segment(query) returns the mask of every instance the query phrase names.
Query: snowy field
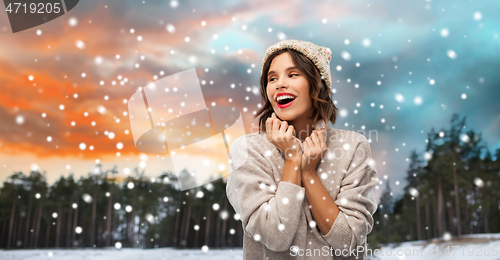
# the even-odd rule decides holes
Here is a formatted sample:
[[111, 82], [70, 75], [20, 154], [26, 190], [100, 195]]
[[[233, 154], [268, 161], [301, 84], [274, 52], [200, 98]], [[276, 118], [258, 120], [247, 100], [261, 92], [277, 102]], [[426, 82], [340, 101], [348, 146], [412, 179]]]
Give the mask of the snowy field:
[[[453, 238], [449, 240], [437, 239], [430, 241], [412, 241], [399, 244], [394, 244], [380, 248], [384, 255], [379, 255], [376, 257], [370, 257], [366, 259], [397, 260], [416, 259], [435, 260], [433, 259], [445, 260], [474, 260], [478, 259], [493, 260], [500, 260], [500, 233], [495, 234], [482, 234], [464, 235], [459, 238]], [[389, 253], [393, 254], [390, 256], [386, 255]]]
[[129, 249], [125, 248], [120, 250], [114, 249], [92, 249], [70, 250], [58, 249], [60, 250], [0, 250], [0, 260], [14, 259], [31, 260], [79, 260], [83, 259], [96, 260], [168, 260], [172, 259], [179, 260], [197, 260], [201, 259], [208, 260], [239, 260], [243, 259], [243, 253], [242, 249], [227, 249], [221, 250], [215, 249], [211, 249], [204, 253], [201, 249], [197, 250], [193, 249], [179, 250], [169, 248], [151, 249]]
[[[399, 244], [392, 244], [379, 248], [379, 252], [372, 251], [372, 256], [368, 255], [366, 259], [395, 260], [418, 259], [432, 260], [436, 259], [443, 260], [473, 260], [477, 259], [494, 260], [500, 260], [500, 234], [476, 234], [474, 235], [465, 235], [460, 238], [453, 238], [449, 240], [416, 241], [406, 242]], [[200, 259], [209, 260], [216, 260], [243, 259], [243, 253], [241, 248], [229, 249], [210, 249], [205, 252], [200, 249], [196, 250], [191, 249], [183, 250], [179, 250], [170, 248], [150, 249], [124, 249], [118, 250], [110, 247], [110, 249], [52, 250], [0, 250], [0, 260], [12, 259], [35, 260], [79, 260], [83, 259], [100, 260], [161, 260], [165, 259], [186, 260], [196, 260]], [[374, 256], [375, 252], [378, 256]]]

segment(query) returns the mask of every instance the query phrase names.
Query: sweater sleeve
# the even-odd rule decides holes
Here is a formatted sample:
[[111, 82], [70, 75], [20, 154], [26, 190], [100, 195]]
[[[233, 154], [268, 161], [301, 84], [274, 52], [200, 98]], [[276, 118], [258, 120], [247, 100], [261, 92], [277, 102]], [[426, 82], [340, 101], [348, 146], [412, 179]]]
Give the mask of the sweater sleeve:
[[240, 215], [244, 232], [255, 240], [259, 241], [269, 249], [275, 251], [284, 251], [289, 249], [298, 227], [304, 202], [305, 188], [289, 182], [279, 182], [277, 186], [271, 175], [272, 171], [270, 163], [264, 156], [265, 152], [257, 150], [262, 148], [257, 144], [253, 144], [243, 135], [234, 141], [229, 150], [230, 173], [226, 185], [227, 198], [233, 207], [236, 213]]
[[377, 203], [372, 190], [378, 181], [378, 175], [376, 170], [371, 163], [371, 153], [369, 143], [364, 137], [363, 140], [357, 144], [355, 152], [347, 169], [344, 177], [341, 182], [341, 186], [335, 202], [339, 209], [339, 213], [336, 218], [330, 230], [326, 235], [321, 234], [332, 248], [337, 249], [351, 248], [355, 249], [359, 246], [365, 246], [366, 238], [371, 231], [374, 223], [373, 215], [377, 208]]

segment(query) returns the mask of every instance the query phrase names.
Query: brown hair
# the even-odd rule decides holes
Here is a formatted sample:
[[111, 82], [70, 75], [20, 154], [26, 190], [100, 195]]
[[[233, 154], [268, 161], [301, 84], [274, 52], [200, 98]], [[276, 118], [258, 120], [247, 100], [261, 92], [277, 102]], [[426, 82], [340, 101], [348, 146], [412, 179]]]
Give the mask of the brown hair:
[[309, 118], [314, 118], [314, 123], [318, 120], [322, 120], [325, 122], [325, 126], [328, 127], [328, 120], [335, 124], [338, 109], [334, 104], [332, 100], [332, 93], [331, 88], [325, 86], [326, 84], [317, 68], [310, 59], [301, 53], [292, 49], [282, 49], [271, 54], [263, 65], [262, 74], [260, 80], [260, 87], [262, 99], [264, 103], [263, 107], [257, 112], [254, 118], [259, 117], [259, 131], [266, 131], [266, 119], [271, 116], [274, 111], [270, 102], [267, 96], [267, 87], [268, 81], [267, 76], [272, 60], [277, 56], [283, 53], [288, 52], [291, 56], [293, 63], [305, 76], [309, 84], [309, 95], [312, 99], [313, 115]]

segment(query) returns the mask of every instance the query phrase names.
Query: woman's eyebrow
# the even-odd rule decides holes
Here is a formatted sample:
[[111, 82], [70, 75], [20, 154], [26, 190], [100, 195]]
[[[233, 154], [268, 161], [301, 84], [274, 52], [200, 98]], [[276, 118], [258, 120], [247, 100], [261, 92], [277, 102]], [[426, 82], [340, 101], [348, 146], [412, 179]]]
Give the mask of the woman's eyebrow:
[[[297, 67], [293, 66], [291, 67], [286, 68], [286, 71], [293, 70], [293, 69], [297, 69]], [[272, 74], [276, 74], [276, 72], [274, 71], [269, 71], [268, 74], [268, 76]]]

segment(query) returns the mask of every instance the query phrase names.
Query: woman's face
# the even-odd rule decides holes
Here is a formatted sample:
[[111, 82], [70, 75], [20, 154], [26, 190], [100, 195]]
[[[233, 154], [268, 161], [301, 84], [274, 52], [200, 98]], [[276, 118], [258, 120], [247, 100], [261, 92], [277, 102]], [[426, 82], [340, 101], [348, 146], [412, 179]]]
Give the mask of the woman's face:
[[[267, 77], [267, 96], [276, 114], [281, 120], [288, 121], [293, 121], [311, 111], [312, 105], [312, 101], [309, 95], [309, 83], [303, 73], [298, 68], [294, 68], [294, 64], [291, 56], [287, 51], [277, 56], [272, 60]], [[280, 103], [291, 99], [286, 99], [281, 101], [277, 101], [278, 96], [285, 93], [288, 93], [284, 96], [294, 96], [293, 101], [283, 104]]]

